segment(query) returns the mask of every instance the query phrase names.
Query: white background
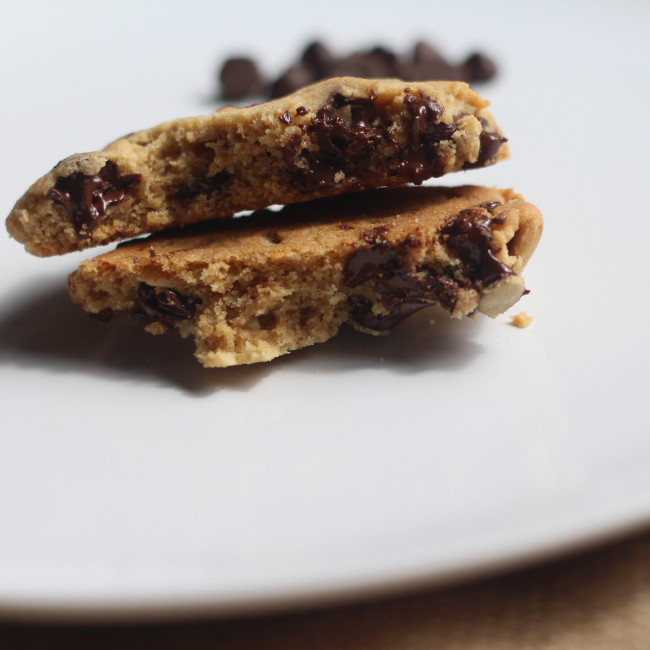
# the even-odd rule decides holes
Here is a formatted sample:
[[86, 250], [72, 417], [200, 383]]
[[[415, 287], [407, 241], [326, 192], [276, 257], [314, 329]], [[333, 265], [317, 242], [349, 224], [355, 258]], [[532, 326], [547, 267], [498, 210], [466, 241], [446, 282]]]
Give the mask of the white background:
[[404, 53], [417, 38], [429, 39], [456, 61], [478, 48], [494, 56], [501, 67], [498, 80], [477, 88], [493, 102], [493, 112], [511, 142], [511, 161], [444, 180], [451, 184], [473, 183], [513, 187], [541, 209], [547, 221], [542, 242], [525, 275], [530, 292], [510, 313], [526, 310], [536, 321], [526, 330], [511, 328], [506, 317], [451, 323], [440, 312], [421, 312], [383, 339], [346, 331], [333, 341], [261, 366], [206, 371], [193, 360], [191, 342], [149, 336], [128, 320], [101, 326], [69, 304], [64, 279], [87, 253], [48, 259], [33, 258], [6, 235], [0, 237], [0, 611], [34, 615], [119, 616], [204, 610], [221, 613], [337, 598], [473, 576], [590, 542], [650, 521], [650, 418], [648, 414], [648, 251], [650, 236], [647, 42], [650, 8], [648, 2], [491, 2], [425, 3], [403, 0], [399, 3], [23, 2], [4, 10], [0, 23], [0, 212], [6, 214], [29, 185], [66, 155], [99, 148], [121, 135], [171, 118], [213, 111], [218, 63], [234, 53], [254, 54], [270, 75], [288, 65], [310, 38], [321, 37], [338, 53], [381, 43]]

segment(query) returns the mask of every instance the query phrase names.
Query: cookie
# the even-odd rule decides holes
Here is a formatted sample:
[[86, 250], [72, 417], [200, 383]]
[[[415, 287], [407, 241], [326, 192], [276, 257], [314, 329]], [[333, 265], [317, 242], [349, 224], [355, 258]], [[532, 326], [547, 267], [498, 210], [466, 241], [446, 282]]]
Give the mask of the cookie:
[[512, 191], [477, 187], [443, 188], [409, 186], [340, 196], [230, 220], [217, 220], [121, 244], [117, 249], [82, 263], [67, 281], [72, 301], [103, 320], [124, 312], [139, 317], [150, 333], [159, 334], [171, 328], [196, 341], [196, 357], [207, 368], [260, 362], [333, 337], [344, 322], [371, 334], [385, 333], [407, 316], [429, 305], [441, 305], [456, 319], [478, 311], [493, 317], [511, 307], [525, 292], [521, 272], [536, 247], [543, 227], [540, 212]]
[[7, 220], [8, 231], [32, 253], [44, 257], [209, 219], [230, 216], [244, 210], [258, 210], [274, 204], [286, 204], [380, 187], [416, 183], [451, 172], [490, 164], [508, 157], [507, 142], [487, 109], [488, 103], [462, 82], [412, 82], [342, 78], [325, 81], [278, 100], [246, 108], [224, 108], [209, 116], [180, 119], [122, 138], [99, 152], [72, 155], [35, 183], [17, 203]]

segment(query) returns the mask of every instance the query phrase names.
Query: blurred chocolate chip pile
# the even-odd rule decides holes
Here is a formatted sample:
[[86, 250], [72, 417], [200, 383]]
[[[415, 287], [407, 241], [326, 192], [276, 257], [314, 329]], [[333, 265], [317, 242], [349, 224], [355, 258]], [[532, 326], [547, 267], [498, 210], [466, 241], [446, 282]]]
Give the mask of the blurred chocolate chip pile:
[[265, 97], [272, 98], [281, 97], [302, 87], [323, 79], [342, 76], [354, 76], [366, 78], [400, 78], [408, 81], [449, 80], [465, 81], [470, 83], [487, 81], [496, 75], [496, 67], [492, 60], [481, 53], [472, 53], [459, 65], [452, 64], [428, 43], [418, 42], [409, 55], [399, 55], [384, 47], [379, 46], [363, 51], [357, 51], [343, 57], [336, 57], [323, 42], [315, 41], [306, 47], [299, 60], [276, 79], [265, 79], [255, 61], [248, 57], [229, 58], [222, 66], [219, 74], [220, 86], [219, 99], [234, 100]]

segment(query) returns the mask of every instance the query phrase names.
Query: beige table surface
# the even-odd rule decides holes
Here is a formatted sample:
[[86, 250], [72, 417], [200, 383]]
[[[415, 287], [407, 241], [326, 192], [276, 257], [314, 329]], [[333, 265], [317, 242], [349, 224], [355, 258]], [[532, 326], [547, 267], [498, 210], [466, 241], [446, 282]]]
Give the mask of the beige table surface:
[[323, 609], [249, 618], [129, 625], [89, 625], [81, 626], [0, 622], [0, 649], [91, 649], [124, 648], [138, 650], [162, 650], [167, 648], [240, 650], [245, 649], [383, 650], [388, 649], [416, 650], [434, 648], [473, 650], [478, 648], [501, 649], [650, 649], [650, 530], [641, 534], [575, 555], [525, 569], [470, 583], [379, 600]]

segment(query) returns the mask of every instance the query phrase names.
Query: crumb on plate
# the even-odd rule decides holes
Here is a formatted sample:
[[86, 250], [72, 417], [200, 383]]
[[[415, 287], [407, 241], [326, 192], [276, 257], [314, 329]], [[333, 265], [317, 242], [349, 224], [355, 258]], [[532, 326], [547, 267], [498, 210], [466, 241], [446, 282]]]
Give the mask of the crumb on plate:
[[520, 312], [520, 313], [516, 315], [510, 316], [510, 325], [520, 328], [525, 328], [529, 326], [533, 322], [533, 318], [524, 312]]

